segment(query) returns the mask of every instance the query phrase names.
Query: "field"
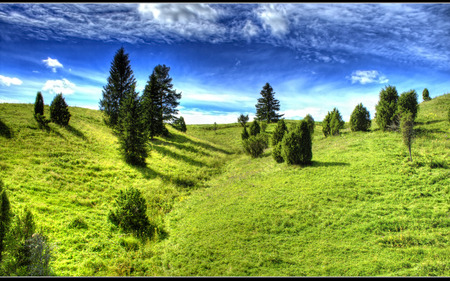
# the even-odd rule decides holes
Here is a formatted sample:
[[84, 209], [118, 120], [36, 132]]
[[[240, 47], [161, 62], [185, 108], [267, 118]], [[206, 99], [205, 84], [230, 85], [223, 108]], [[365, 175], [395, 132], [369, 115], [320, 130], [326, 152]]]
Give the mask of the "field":
[[[302, 167], [275, 163], [269, 146], [261, 158], [253, 159], [242, 152], [240, 141], [241, 127], [237, 124], [218, 125], [217, 131], [210, 125], [188, 125], [187, 133], [181, 133], [169, 127], [172, 137], [158, 138], [149, 145], [150, 154], [145, 169], [126, 165], [118, 151], [117, 137], [104, 125], [100, 111], [71, 107], [70, 126], [65, 128], [51, 123], [49, 130], [39, 129], [32, 115], [33, 104], [0, 104], [0, 175], [5, 185], [14, 212], [19, 213], [26, 205], [33, 213], [39, 230], [47, 236], [53, 248], [52, 268], [55, 275], [62, 276], [444, 276], [450, 275], [450, 127], [446, 111], [450, 106], [450, 93], [420, 104], [415, 130], [416, 137], [412, 147], [412, 163], [400, 133], [380, 131], [374, 123], [371, 132], [351, 132], [347, 124], [340, 136], [324, 138], [318, 121], [313, 138], [313, 165]], [[119, 191], [131, 186], [141, 190], [148, 204], [148, 215], [158, 228], [152, 240], [144, 242], [122, 232], [106, 220]], [[276, 124], [269, 124], [266, 133], [270, 135]], [[298, 121], [288, 120], [288, 127]]]

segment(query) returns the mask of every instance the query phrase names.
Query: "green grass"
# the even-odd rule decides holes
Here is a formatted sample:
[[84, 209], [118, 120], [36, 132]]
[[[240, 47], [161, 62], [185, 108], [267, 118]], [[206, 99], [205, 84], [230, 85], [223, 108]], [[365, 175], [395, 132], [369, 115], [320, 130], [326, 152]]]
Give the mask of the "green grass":
[[[450, 93], [420, 104], [415, 130], [417, 134], [412, 147], [413, 162], [408, 161], [409, 155], [400, 133], [381, 132], [374, 123], [371, 132], [351, 132], [347, 124], [340, 136], [323, 138], [320, 122], [316, 122], [313, 144], [313, 165], [304, 167], [276, 163], [271, 156], [271, 147], [259, 158], [253, 159], [242, 152], [240, 137], [242, 129], [238, 124], [219, 125], [215, 132], [210, 125], [189, 125], [186, 134], [169, 128], [172, 138], [158, 138], [149, 145], [150, 154], [146, 168], [136, 168], [125, 164], [118, 152], [118, 140], [103, 123], [100, 111], [71, 107], [70, 128], [64, 128], [51, 123], [48, 131], [39, 129], [32, 115], [33, 104], [0, 104], [0, 176], [4, 181], [14, 212], [28, 206], [34, 214], [38, 226], [48, 237], [54, 248], [51, 266], [56, 274], [62, 276], [282, 276], [450, 276], [450, 158], [450, 126], [447, 120], [447, 109], [450, 105]], [[130, 235], [124, 234], [107, 221], [107, 215], [119, 190], [131, 186], [141, 190], [148, 203], [148, 215], [159, 228], [159, 235], [144, 244]], [[266, 131], [270, 136], [276, 124], [270, 124]], [[289, 127], [297, 121], [287, 121]]]

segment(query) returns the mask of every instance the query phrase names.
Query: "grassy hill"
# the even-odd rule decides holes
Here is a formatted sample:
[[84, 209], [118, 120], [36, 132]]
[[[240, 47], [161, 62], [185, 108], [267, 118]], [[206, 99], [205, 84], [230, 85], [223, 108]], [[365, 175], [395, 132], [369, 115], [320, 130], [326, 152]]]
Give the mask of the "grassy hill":
[[[14, 211], [18, 212], [27, 205], [34, 214], [38, 226], [54, 245], [52, 267], [57, 276], [189, 275], [216, 276], [409, 276], [450, 275], [450, 158], [450, 126], [447, 120], [447, 109], [450, 105], [450, 93], [421, 104], [415, 128], [417, 135], [412, 147], [413, 162], [408, 161], [409, 153], [399, 133], [381, 132], [374, 123], [370, 133], [355, 133], [345, 128], [340, 136], [324, 138], [320, 125], [316, 125], [313, 143], [313, 164], [307, 167], [289, 166], [273, 161], [270, 147], [261, 158], [253, 159], [241, 152], [240, 141], [241, 127], [237, 124], [219, 125], [215, 132], [210, 125], [188, 125], [188, 133], [180, 133], [170, 128], [172, 138], [159, 138], [151, 144], [146, 168], [135, 168], [124, 163], [117, 150], [117, 139], [103, 123], [100, 112], [81, 108], [69, 108], [72, 115], [68, 129], [51, 124], [48, 131], [39, 129], [32, 115], [33, 105], [0, 104], [0, 176], [4, 182]], [[148, 202], [148, 215], [158, 227], [158, 233], [153, 240], [143, 244], [133, 237], [122, 233], [106, 220], [118, 191], [130, 186], [140, 189]], [[268, 135], [275, 129], [272, 123], [267, 129]]]

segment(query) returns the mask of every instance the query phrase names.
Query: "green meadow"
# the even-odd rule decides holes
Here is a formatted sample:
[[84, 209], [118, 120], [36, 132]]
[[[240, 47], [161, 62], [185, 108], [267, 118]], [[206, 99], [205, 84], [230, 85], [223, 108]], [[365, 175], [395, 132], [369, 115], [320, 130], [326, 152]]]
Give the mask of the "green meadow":
[[[260, 158], [255, 159], [243, 153], [241, 146], [242, 127], [238, 124], [204, 125], [188, 125], [186, 134], [169, 127], [170, 137], [158, 137], [148, 145], [149, 154], [146, 167], [134, 167], [125, 163], [118, 150], [118, 139], [104, 123], [100, 111], [70, 107], [71, 119], [67, 128], [50, 123], [48, 129], [40, 129], [33, 116], [33, 104], [0, 104], [0, 177], [3, 181], [14, 213], [20, 213], [26, 206], [33, 214], [38, 230], [46, 236], [52, 248], [51, 268], [57, 276], [450, 276], [450, 125], [448, 119], [450, 93], [420, 104], [416, 121], [411, 163], [408, 150], [399, 132], [381, 132], [373, 120], [371, 132], [351, 132], [347, 123], [339, 136], [325, 138], [322, 133], [321, 120], [317, 120], [313, 140], [311, 166], [289, 166], [284, 163], [275, 163], [269, 146]], [[129, 187], [139, 188], [146, 200], [148, 216], [156, 228], [151, 240], [143, 241], [123, 232], [106, 219], [120, 191]], [[277, 125], [269, 124], [265, 133], [270, 136]], [[298, 121], [287, 120], [288, 128]], [[49, 107], [45, 106], [45, 115], [49, 116]]]

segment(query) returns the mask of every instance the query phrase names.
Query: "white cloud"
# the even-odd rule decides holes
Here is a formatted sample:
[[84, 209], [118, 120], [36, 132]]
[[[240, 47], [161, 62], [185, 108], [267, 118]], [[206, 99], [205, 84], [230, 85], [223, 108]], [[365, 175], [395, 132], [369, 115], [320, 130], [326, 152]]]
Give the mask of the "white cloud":
[[0, 84], [8, 87], [12, 85], [21, 85], [22, 83], [23, 82], [19, 79], [14, 77], [13, 78], [0, 75]]
[[63, 66], [57, 59], [53, 59], [49, 57], [46, 59], [42, 60], [46, 65], [47, 67], [52, 68], [52, 71], [55, 72], [56, 72], [56, 68], [63, 68]]
[[247, 20], [243, 28], [242, 27], [242, 31], [246, 36], [247, 37], [253, 37], [259, 34], [259, 28], [249, 20]]
[[162, 3], [152, 4], [139, 4], [138, 9], [141, 15], [149, 17], [154, 19], [162, 23], [170, 23], [168, 24], [177, 23], [186, 24], [198, 20], [215, 20], [217, 16], [217, 11], [212, 8], [207, 4], [198, 4]]
[[61, 79], [63, 80], [50, 80], [46, 81], [46, 82], [42, 88], [42, 90], [47, 91], [53, 94], [57, 94], [61, 93], [64, 95], [70, 95], [74, 93], [75, 91], [76, 85], [73, 83], [66, 79]]
[[370, 70], [366, 71], [360, 70], [356, 70], [358, 71], [354, 71], [349, 79], [351, 79], [352, 83], [353, 84], [359, 82], [360, 84], [377, 83], [383, 84], [388, 82], [389, 81], [386, 76], [382, 74], [375, 70]]
[[289, 31], [289, 23], [287, 13], [285, 7], [287, 6], [281, 5], [270, 4], [268, 5], [264, 5], [258, 14], [259, 18], [262, 20], [264, 29], [270, 28], [271, 32], [276, 36], [286, 35]]

